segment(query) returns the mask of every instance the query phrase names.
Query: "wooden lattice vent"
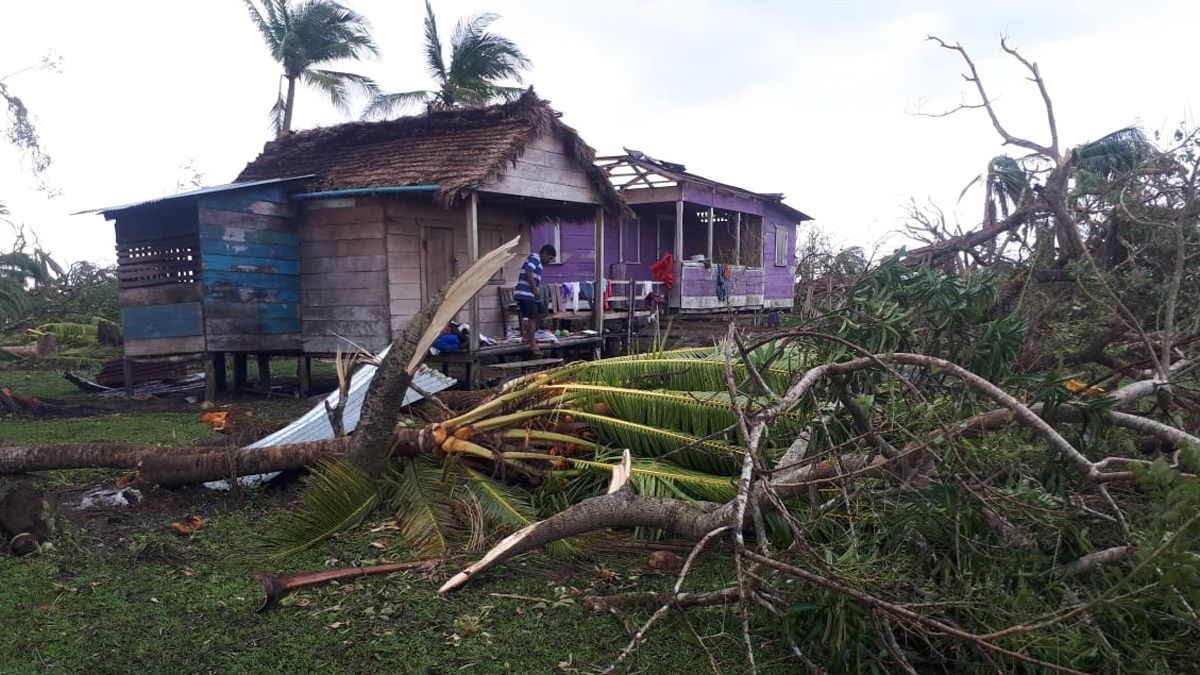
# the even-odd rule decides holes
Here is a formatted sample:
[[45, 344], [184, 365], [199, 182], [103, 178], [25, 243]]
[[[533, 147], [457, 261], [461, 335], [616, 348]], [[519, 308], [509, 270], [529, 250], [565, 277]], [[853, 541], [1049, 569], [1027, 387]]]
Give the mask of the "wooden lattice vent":
[[198, 235], [193, 234], [168, 236], [121, 242], [117, 244], [118, 273], [121, 289], [177, 284], [199, 283], [201, 266]]

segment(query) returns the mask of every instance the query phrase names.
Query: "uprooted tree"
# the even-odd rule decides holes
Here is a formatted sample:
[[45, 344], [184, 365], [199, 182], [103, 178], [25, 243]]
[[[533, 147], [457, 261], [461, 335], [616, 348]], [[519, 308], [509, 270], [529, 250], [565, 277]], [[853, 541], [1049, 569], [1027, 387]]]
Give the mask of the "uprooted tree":
[[[991, 161], [981, 226], [881, 262], [819, 316], [778, 334], [753, 338], [730, 331], [719, 344], [572, 364], [511, 382], [477, 406], [433, 410], [431, 421], [399, 416], [396, 408], [432, 335], [492, 271], [474, 266], [447, 291], [445, 302], [422, 311], [380, 364], [355, 435], [315, 446], [210, 454], [123, 447], [123, 460], [152, 482], [190, 481], [316, 463], [301, 510], [290, 525], [264, 537], [264, 555], [282, 557], [381, 513], [397, 519], [403, 539], [421, 555], [440, 556], [459, 547], [487, 552], [443, 585], [446, 592], [474, 583], [503, 583], [492, 571], [529, 550], [585, 555], [592, 531], [637, 528], [641, 537], [670, 533], [696, 544], [671, 591], [584, 598], [597, 611], [642, 611], [646, 617], [609, 669], [626, 661], [665, 613], [715, 605], [736, 607], [751, 669], [764, 642], [780, 645], [810, 672], [1179, 672], [1191, 668], [1199, 634], [1200, 448], [1195, 350], [1197, 283], [1195, 181], [1200, 156], [1186, 131], [1165, 151], [1130, 132], [1105, 140], [1107, 170], [1095, 143], [1062, 153], [1045, 84], [1036, 65], [1003, 46], [1030, 73], [1046, 104], [1052, 139], [1044, 145], [1009, 135], [999, 121], [965, 49], [940, 42], [961, 55], [992, 123], [1005, 141], [1035, 153], [1024, 160]], [[686, 577], [704, 549], [732, 566], [734, 583], [718, 588], [690, 588]], [[55, 448], [24, 448], [0, 469], [53, 468]]]

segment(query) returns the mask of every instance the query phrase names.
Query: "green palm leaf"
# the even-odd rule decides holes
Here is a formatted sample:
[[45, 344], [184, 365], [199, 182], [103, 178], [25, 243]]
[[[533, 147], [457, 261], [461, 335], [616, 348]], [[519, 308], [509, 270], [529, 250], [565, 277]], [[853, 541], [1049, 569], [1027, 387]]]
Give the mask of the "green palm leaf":
[[613, 447], [628, 448], [635, 456], [666, 458], [687, 468], [720, 475], [735, 475], [740, 469], [744, 449], [718, 441], [708, 440], [681, 432], [663, 429], [603, 415], [582, 411], [570, 411], [576, 420], [585, 422], [594, 429], [600, 440]]
[[[480, 505], [485, 520], [518, 529], [536, 523], [540, 518], [536, 508], [532, 505], [529, 495], [520, 489], [499, 483], [481, 472], [460, 464], [463, 488], [470, 491]], [[568, 539], [551, 545], [546, 549], [553, 554], [565, 554], [577, 549], [575, 543]]]
[[294, 517], [286, 520], [261, 539], [252, 557], [261, 560], [279, 559], [290, 556], [312, 547], [337, 533], [355, 527], [378, 505], [378, 491], [376, 482], [355, 467], [341, 459], [322, 463], [305, 481], [306, 487], [301, 507]]
[[384, 480], [388, 489], [388, 505], [394, 509], [402, 537], [411, 548], [423, 555], [442, 555], [449, 549], [451, 540], [460, 533], [461, 527], [455, 518], [455, 507], [451, 492], [452, 484], [444, 480], [442, 468], [429, 460], [422, 458], [411, 458], [401, 461], [400, 469], [390, 473]]
[[[719, 476], [687, 469], [663, 462], [638, 458], [633, 460], [631, 468], [631, 479], [638, 494], [650, 496], [665, 496], [721, 502], [733, 499], [736, 494], [736, 478], [731, 476]], [[579, 468], [602, 474], [611, 472], [616, 464], [601, 461], [571, 458], [561, 458]]]

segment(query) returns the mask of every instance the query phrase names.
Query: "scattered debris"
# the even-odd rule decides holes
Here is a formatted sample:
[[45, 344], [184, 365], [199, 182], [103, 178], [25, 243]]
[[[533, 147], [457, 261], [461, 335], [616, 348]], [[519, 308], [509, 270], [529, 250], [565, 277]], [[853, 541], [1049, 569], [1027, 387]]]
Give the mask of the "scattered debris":
[[[134, 385], [149, 383], [180, 380], [187, 377], [187, 364], [178, 362], [145, 362], [133, 361], [130, 366]], [[100, 385], [111, 388], [121, 388], [125, 386], [124, 375], [125, 362], [120, 358], [108, 359], [101, 365], [101, 369], [95, 377], [95, 382]]]
[[659, 571], [672, 571], [678, 569], [681, 563], [679, 556], [673, 552], [662, 550], [657, 550], [651, 552], [648, 556], [647, 563], [650, 568]]
[[85, 510], [111, 508], [126, 508], [140, 503], [143, 499], [143, 495], [139, 490], [129, 487], [120, 487], [116, 489], [98, 488], [84, 495], [76, 509]]
[[357, 567], [287, 575], [282, 575], [266, 572], [256, 572], [253, 577], [263, 584], [266, 595], [263, 603], [257, 611], [261, 612], [277, 606], [279, 602], [294, 591], [336, 581], [364, 576], [414, 570], [430, 571], [436, 568], [441, 560], [420, 560], [398, 563], [388, 563], [363, 567]]
[[7, 412], [29, 414], [35, 414], [45, 409], [49, 405], [39, 399], [18, 394], [8, 387], [0, 387], [0, 412]]
[[88, 380], [69, 371], [62, 372], [63, 378], [74, 385], [81, 390], [90, 393], [97, 393], [111, 390], [111, 387], [107, 387]]
[[[183, 377], [177, 380], [169, 381], [154, 381], [137, 384], [133, 389], [133, 397], [139, 397], [176, 394], [190, 394], [203, 391], [205, 387], [205, 378], [203, 372]], [[123, 388], [115, 388], [99, 393], [100, 397], [117, 397], [126, 395]]]
[[0, 539], [9, 539], [8, 547], [11, 554], [18, 557], [30, 554], [38, 549], [39, 545], [48, 541], [50, 530], [49, 524], [53, 514], [53, 506], [44, 493], [26, 481], [17, 481], [0, 487]]
[[193, 514], [182, 520], [172, 524], [172, 527], [176, 533], [182, 536], [189, 536], [199, 530], [204, 528], [205, 522], [200, 516]]

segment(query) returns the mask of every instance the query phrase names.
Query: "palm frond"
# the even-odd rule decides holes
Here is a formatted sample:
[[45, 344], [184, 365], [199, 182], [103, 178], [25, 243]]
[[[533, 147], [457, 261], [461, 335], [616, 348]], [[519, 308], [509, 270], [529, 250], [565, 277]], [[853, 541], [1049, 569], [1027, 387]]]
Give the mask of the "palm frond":
[[388, 474], [384, 480], [387, 490], [388, 507], [394, 509], [396, 518], [400, 526], [400, 534], [409, 547], [423, 555], [441, 555], [449, 549], [451, 539], [459, 534], [461, 527], [455, 520], [451, 484], [444, 480], [442, 468], [425, 458], [411, 458], [402, 461], [398, 469]]
[[719, 475], [735, 475], [739, 470], [745, 449], [718, 441], [710, 440], [671, 430], [659, 428], [584, 411], [570, 411], [576, 421], [586, 422], [596, 433], [600, 440], [611, 447], [627, 448], [636, 456], [645, 457], [666, 458], [687, 468]]
[[[713, 436], [731, 429], [738, 423], [736, 409], [727, 392], [694, 392], [655, 390], [580, 384], [547, 385], [550, 390], [560, 390], [567, 394], [570, 407], [587, 409], [601, 403], [608, 407], [614, 417], [659, 428], [676, 430], [695, 436]], [[785, 435], [801, 430], [807, 419], [798, 413], [786, 412], [779, 416], [773, 428], [774, 433]], [[744, 408], [750, 404], [748, 397], [739, 397], [738, 404]]]
[[[486, 520], [495, 523], [517, 529], [533, 524], [539, 520], [539, 514], [532, 504], [528, 494], [516, 488], [501, 483], [474, 469], [464, 465], [459, 465], [463, 476], [462, 487], [470, 492], [477, 501]], [[571, 552], [577, 548], [576, 544], [568, 539], [550, 545], [547, 550], [553, 554], [563, 554]]]
[[373, 98], [380, 92], [377, 85], [371, 78], [353, 73], [319, 69], [308, 69], [303, 73], [302, 77], [306, 83], [327, 95], [332, 104], [341, 111], [349, 111], [349, 104], [354, 94], [361, 94]]
[[[736, 477], [715, 475], [691, 470], [656, 460], [634, 459], [631, 468], [631, 476], [638, 494], [650, 496], [667, 496], [726, 503], [736, 495]], [[563, 460], [578, 468], [601, 474], [610, 473], [617, 463], [566, 457]]]
[[436, 19], [430, 1], [426, 0], [426, 15], [424, 23], [424, 48], [427, 67], [430, 75], [440, 82], [444, 82], [447, 78], [447, 74], [444, 59], [444, 52], [436, 24]]
[[425, 105], [434, 94], [425, 90], [414, 91], [375, 95], [361, 113], [362, 118], [370, 120], [385, 119], [395, 116], [414, 106]]
[[1127, 127], [1116, 131], [1094, 141], [1080, 145], [1072, 150], [1072, 157], [1075, 168], [1102, 178], [1111, 179], [1132, 170], [1157, 154], [1157, 149], [1138, 127]]
[[293, 517], [282, 522], [260, 540], [254, 558], [262, 560], [277, 559], [290, 556], [312, 547], [338, 533], [356, 526], [378, 505], [378, 491], [376, 482], [352, 465], [342, 460], [322, 462], [313, 474], [305, 479], [306, 487], [301, 507]]
[[[724, 360], [696, 358], [658, 358], [625, 361], [605, 360], [576, 363], [568, 374], [581, 383], [628, 386], [636, 383], [640, 388], [670, 389], [684, 391], [721, 391], [726, 389]], [[776, 392], [784, 391], [795, 375], [792, 371], [779, 368], [772, 368], [760, 371], [765, 382]], [[732, 365], [735, 382], [740, 388], [751, 388], [746, 364], [735, 361]], [[561, 381], [561, 373], [552, 371], [548, 379], [552, 381]]]
[[[276, 34], [274, 28], [263, 15], [252, 0], [243, 0], [253, 23], [260, 33], [264, 41], [273, 52], [277, 45]], [[269, 0], [268, 0], [265, 9], [268, 13], [268, 16], [273, 16], [274, 11]]]

